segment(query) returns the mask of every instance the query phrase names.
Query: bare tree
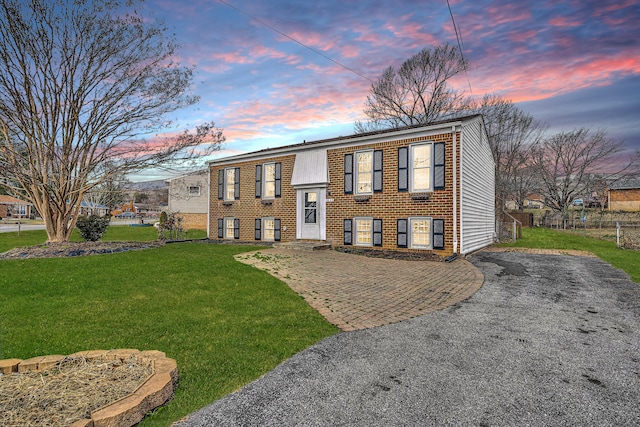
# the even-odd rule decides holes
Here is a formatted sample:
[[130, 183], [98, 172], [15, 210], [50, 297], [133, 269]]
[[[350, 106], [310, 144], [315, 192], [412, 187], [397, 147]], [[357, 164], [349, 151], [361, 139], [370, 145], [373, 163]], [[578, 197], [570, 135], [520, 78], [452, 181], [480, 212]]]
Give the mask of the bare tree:
[[517, 207], [522, 208], [526, 197], [539, 187], [539, 183], [530, 165], [531, 150], [542, 138], [547, 126], [515, 106], [511, 101], [492, 94], [487, 94], [478, 102], [472, 103], [470, 110], [483, 115], [490, 145], [495, 162], [496, 192], [496, 201], [500, 210], [504, 207], [504, 203], [510, 198], [515, 200]]
[[638, 151], [626, 162], [620, 165], [616, 156], [624, 150], [624, 142], [610, 139], [604, 129], [593, 132], [588, 129], [582, 128], [569, 132], [561, 132], [545, 139], [536, 145], [532, 151], [532, 165], [542, 184], [546, 205], [556, 212], [561, 213], [565, 219], [568, 215], [568, 210], [575, 198], [582, 195], [597, 183], [591, 181], [600, 179], [601, 173], [606, 172], [617, 179], [623, 179], [636, 171], [640, 158]]
[[443, 118], [465, 108], [465, 99], [462, 93], [456, 91], [448, 85], [452, 78], [466, 70], [467, 64], [459, 50], [448, 44], [431, 49], [425, 48], [405, 61], [397, 70], [392, 66], [386, 69], [378, 81], [372, 84], [365, 106], [364, 111], [369, 121], [355, 123], [355, 132], [360, 133], [369, 131], [430, 123]]
[[[172, 62], [177, 45], [162, 23], [138, 14], [142, 6], [133, 0], [4, 0], [0, 4], [0, 134], [0, 168], [14, 184], [13, 189], [23, 191], [44, 219], [49, 241], [67, 241], [74, 226], [83, 196], [95, 186], [115, 176], [151, 167], [167, 166], [173, 162], [205, 155], [218, 148], [223, 139], [221, 130], [208, 123], [198, 126], [194, 134], [186, 132], [174, 138], [148, 140], [143, 138], [169, 127], [166, 114], [197, 102], [198, 98], [188, 94], [193, 70]], [[98, 168], [109, 161], [114, 167], [106, 172]]]

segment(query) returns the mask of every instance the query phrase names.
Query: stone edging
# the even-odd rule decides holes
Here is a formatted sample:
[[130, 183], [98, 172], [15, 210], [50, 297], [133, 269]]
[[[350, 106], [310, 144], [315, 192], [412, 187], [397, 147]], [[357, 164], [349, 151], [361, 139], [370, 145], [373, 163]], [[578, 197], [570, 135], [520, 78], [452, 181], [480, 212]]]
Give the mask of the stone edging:
[[[91, 419], [83, 419], [73, 423], [70, 427], [107, 427], [111, 426], [130, 427], [140, 422], [148, 412], [164, 404], [173, 398], [178, 379], [177, 362], [173, 359], [167, 358], [164, 352], [154, 350], [140, 351], [136, 349], [119, 349], [110, 351], [102, 350], [80, 351], [69, 356], [81, 356], [90, 361], [100, 358], [107, 360], [114, 360], [119, 359], [123, 362], [131, 356], [135, 356], [139, 360], [152, 364], [153, 370], [151, 377], [129, 395], [91, 412]], [[16, 372], [38, 372], [52, 367], [65, 357], [61, 355], [37, 356], [26, 360], [16, 359], [0, 360], [0, 373], [5, 374]]]

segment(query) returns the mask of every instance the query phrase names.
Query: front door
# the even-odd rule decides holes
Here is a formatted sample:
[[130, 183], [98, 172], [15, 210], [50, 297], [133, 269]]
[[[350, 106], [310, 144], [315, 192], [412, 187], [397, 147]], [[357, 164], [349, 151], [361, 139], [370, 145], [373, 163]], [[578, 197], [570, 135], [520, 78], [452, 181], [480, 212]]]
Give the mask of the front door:
[[325, 221], [325, 200], [326, 188], [311, 188], [307, 189], [297, 189], [297, 239], [322, 240], [326, 240]]

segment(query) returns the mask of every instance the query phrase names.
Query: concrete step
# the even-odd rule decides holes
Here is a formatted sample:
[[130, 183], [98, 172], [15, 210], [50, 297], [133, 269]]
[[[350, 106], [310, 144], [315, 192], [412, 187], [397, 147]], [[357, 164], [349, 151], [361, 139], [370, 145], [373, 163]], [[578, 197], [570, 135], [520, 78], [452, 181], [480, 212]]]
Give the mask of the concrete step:
[[310, 251], [331, 249], [331, 244], [327, 243], [323, 241], [292, 241], [290, 242], [278, 242], [273, 244], [273, 248], [281, 248], [299, 250], [305, 250]]

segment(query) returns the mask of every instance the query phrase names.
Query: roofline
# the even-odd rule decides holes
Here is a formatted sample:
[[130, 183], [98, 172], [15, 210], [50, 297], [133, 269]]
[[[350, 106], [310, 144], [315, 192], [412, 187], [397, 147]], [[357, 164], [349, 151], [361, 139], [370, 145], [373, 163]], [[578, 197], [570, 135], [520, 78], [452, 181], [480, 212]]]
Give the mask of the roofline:
[[201, 169], [199, 170], [181, 175], [180, 175], [164, 180], [165, 183], [169, 183], [173, 180], [201, 174], [205, 174], [205, 176], [208, 172], [208, 169]]
[[271, 148], [256, 151], [212, 160], [208, 162], [208, 165], [222, 164], [236, 162], [240, 160], [257, 159], [255, 158], [280, 156], [313, 149], [324, 149], [336, 146], [340, 146], [359, 145], [363, 143], [371, 143], [379, 140], [383, 140], [387, 141], [391, 138], [400, 139], [407, 135], [416, 136], [416, 133], [420, 135], [427, 135], [437, 130], [446, 129], [461, 126], [466, 123], [483, 118], [480, 114], [466, 116], [435, 122], [429, 125], [417, 125], [405, 127], [397, 129], [390, 129], [347, 136], [343, 136], [327, 139], [300, 143], [281, 147]]

